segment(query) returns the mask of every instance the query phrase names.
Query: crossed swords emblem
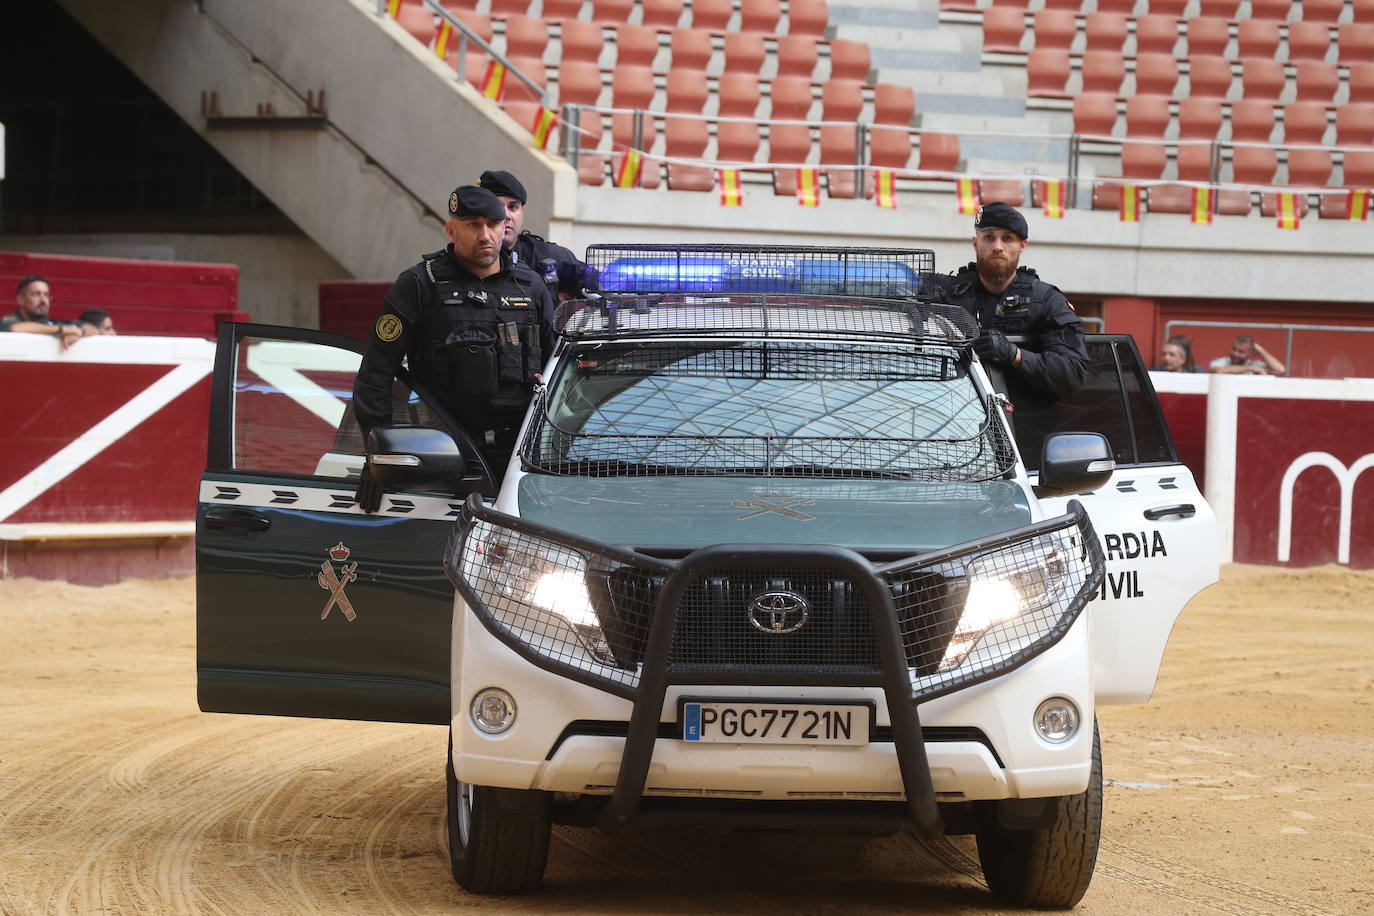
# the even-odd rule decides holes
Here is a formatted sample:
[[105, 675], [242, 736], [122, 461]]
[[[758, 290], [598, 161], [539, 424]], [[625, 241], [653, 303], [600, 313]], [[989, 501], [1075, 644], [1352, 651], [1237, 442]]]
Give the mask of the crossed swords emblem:
[[357, 615], [344, 591], [347, 584], [356, 580], [357, 576], [356, 571], [358, 565], [356, 561], [350, 564], [341, 564], [341, 576], [336, 574], [331, 562], [327, 559], [321, 565], [317, 580], [320, 586], [330, 591], [330, 596], [321, 614], [321, 620], [326, 619], [336, 604], [349, 622], [355, 621]]
[[815, 499], [794, 497], [790, 494], [776, 494], [766, 493], [750, 497], [733, 500], [731, 505], [737, 508], [756, 510], [739, 516], [739, 520], [746, 520], [770, 513], [776, 513], [797, 520], [814, 520], [814, 516], [797, 510], [791, 507], [798, 506], [815, 506]]

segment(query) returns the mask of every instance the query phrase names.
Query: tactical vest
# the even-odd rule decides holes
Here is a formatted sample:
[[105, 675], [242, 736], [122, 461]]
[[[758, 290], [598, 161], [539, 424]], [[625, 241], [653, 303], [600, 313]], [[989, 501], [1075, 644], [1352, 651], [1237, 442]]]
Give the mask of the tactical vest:
[[970, 309], [981, 326], [991, 327], [1011, 336], [1032, 333], [1045, 319], [1049, 312], [1051, 295], [1057, 288], [1040, 280], [1032, 268], [1019, 267], [1010, 285], [998, 296], [996, 305], [989, 315], [984, 315], [979, 303], [976, 268], [970, 265], [960, 269], [955, 275], [948, 296], [948, 303]]
[[541, 344], [541, 303], [533, 289], [538, 277], [524, 265], [512, 264], [509, 277], [476, 285], [471, 278], [463, 278], [444, 250], [426, 256], [417, 268], [430, 295], [422, 318], [421, 345], [415, 350], [417, 372], [461, 422], [479, 427], [509, 425], [518, 422], [530, 400], [535, 374], [543, 370], [543, 354]]

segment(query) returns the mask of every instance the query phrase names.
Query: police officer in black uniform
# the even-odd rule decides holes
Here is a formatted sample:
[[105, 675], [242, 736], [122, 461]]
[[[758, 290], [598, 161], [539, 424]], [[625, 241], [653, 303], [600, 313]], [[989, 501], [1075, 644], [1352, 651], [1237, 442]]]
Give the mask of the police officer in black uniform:
[[527, 264], [540, 273], [546, 283], [561, 299], [585, 299], [587, 292], [598, 293], [600, 289], [594, 271], [581, 261], [568, 249], [550, 242], [537, 235], [523, 230], [527, 193], [522, 183], [509, 172], [501, 170], [487, 170], [479, 178], [479, 185], [495, 194], [506, 208], [508, 220], [504, 236], [503, 244], [517, 262]]
[[[1071, 396], [1082, 390], [1088, 359], [1081, 320], [1060, 290], [1040, 280], [1035, 270], [1017, 265], [1027, 244], [1028, 228], [1024, 215], [1006, 203], [993, 202], [978, 209], [973, 240], [976, 260], [950, 276], [935, 277], [935, 284], [945, 302], [967, 308], [977, 319], [982, 331], [972, 346], [984, 363], [1010, 370], [1010, 374], [1042, 391], [1059, 396]], [[1007, 339], [1008, 334], [1025, 336], [1027, 343], [1020, 347]]]
[[[524, 264], [514, 262], [500, 246], [508, 212], [492, 192], [475, 186], [462, 186], [449, 195], [445, 232], [451, 243], [400, 274], [386, 296], [370, 335], [354, 384], [353, 407], [365, 441], [371, 429], [392, 424], [392, 382], [404, 357], [414, 378], [440, 401], [476, 442], [498, 475], [510, 458], [518, 426], [529, 403], [536, 379], [551, 349], [553, 300], [541, 277]], [[381, 491], [365, 466], [357, 492], [358, 505], [369, 513], [379, 508]]]

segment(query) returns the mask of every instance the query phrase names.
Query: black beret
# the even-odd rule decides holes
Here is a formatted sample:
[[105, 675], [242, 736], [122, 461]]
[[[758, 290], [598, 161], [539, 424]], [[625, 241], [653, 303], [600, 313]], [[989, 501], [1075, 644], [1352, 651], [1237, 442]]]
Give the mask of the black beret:
[[483, 172], [479, 179], [479, 186], [486, 189], [499, 196], [515, 198], [523, 204], [527, 204], [527, 193], [522, 183], [509, 172], [501, 170], [489, 170]]
[[1023, 240], [1028, 239], [1028, 225], [1023, 215], [1017, 210], [1006, 203], [998, 202], [992, 202], [984, 205], [978, 209], [975, 218], [975, 230], [980, 230], [988, 228], [1001, 228], [1006, 229], [1018, 235]]
[[491, 191], [472, 185], [465, 185], [455, 189], [450, 196], [448, 203], [449, 218], [460, 219], [479, 217], [495, 220], [505, 220], [507, 216], [506, 208]]

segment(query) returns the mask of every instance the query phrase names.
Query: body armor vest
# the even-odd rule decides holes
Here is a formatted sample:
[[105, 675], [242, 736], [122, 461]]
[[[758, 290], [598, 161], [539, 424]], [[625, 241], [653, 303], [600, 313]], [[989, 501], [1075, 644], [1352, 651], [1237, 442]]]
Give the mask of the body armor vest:
[[523, 264], [510, 265], [510, 278], [490, 278], [479, 286], [463, 277], [442, 251], [425, 257], [419, 268], [429, 295], [422, 321], [421, 345], [416, 352], [417, 372], [463, 424], [480, 428], [518, 423], [530, 400], [535, 374], [542, 370], [544, 357], [541, 344], [541, 303], [532, 288], [538, 277]]

